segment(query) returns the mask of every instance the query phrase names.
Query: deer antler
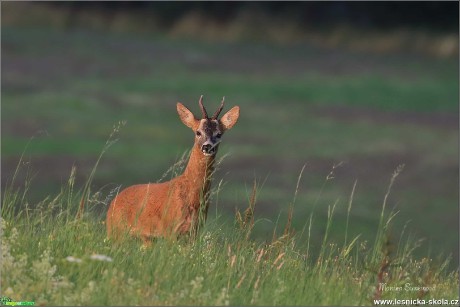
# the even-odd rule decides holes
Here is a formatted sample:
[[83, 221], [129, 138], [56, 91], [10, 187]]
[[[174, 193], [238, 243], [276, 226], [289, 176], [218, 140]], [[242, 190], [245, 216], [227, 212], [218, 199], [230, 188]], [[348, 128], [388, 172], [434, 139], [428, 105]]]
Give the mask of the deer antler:
[[217, 118], [222, 110], [224, 106], [224, 103], [225, 95], [222, 100], [221, 105], [217, 111], [215, 113], [212, 118], [213, 120], [217, 119]]
[[203, 101], [202, 103], [203, 97], [203, 95], [201, 95], [199, 101], [199, 105], [201, 109], [203, 115], [203, 119], [209, 119], [208, 114], [207, 116], [207, 112], [204, 106], [203, 105]]

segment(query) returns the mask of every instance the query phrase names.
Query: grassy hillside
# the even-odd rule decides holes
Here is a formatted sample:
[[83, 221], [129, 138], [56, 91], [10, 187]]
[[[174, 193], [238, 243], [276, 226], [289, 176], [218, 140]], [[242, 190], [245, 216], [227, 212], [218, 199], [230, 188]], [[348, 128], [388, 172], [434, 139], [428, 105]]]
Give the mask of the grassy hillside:
[[[391, 176], [389, 188], [380, 207], [381, 211], [372, 241], [365, 240], [359, 235], [354, 237], [349, 234], [349, 219], [353, 214], [353, 190], [348, 202], [346, 221], [341, 240], [331, 240], [329, 236], [336, 222], [336, 204], [328, 207], [328, 218], [324, 225], [313, 225], [314, 214], [306, 221], [302, 232], [294, 232], [289, 221], [278, 221], [275, 226], [281, 230], [265, 242], [254, 240], [252, 231], [255, 224], [261, 222], [251, 214], [257, 205], [257, 189], [255, 185], [245, 212], [238, 212], [235, 219], [225, 221], [218, 217], [210, 220], [194, 241], [184, 237], [177, 240], [158, 239], [149, 248], [142, 248], [140, 241], [112, 242], [106, 238], [104, 218], [98, 207], [107, 205], [107, 200], [93, 201], [99, 199], [100, 195], [92, 194], [82, 218], [76, 218], [82, 191], [75, 183], [75, 171], [57, 195], [51, 195], [33, 207], [27, 203], [27, 190], [35, 188], [27, 183], [20, 189], [10, 187], [5, 190], [2, 201], [2, 295], [17, 301], [33, 301], [37, 305], [273, 305], [375, 305], [379, 299], [420, 300], [440, 299], [451, 300], [458, 299], [458, 271], [449, 271], [448, 259], [425, 257], [418, 259], [412, 254], [419, 244], [413, 237], [404, 232], [396, 238], [390, 239], [389, 233], [394, 215], [386, 206], [391, 187], [402, 168], [398, 168]], [[326, 227], [316, 256], [312, 251], [314, 242], [311, 234], [319, 227]], [[214, 188], [214, 194], [221, 194], [220, 190]]]

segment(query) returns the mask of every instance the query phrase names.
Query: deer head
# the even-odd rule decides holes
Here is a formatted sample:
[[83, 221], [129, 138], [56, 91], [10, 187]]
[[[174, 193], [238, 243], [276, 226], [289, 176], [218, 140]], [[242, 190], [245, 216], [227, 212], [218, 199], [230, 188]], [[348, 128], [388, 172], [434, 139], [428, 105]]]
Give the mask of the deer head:
[[185, 107], [181, 102], [177, 103], [177, 109], [180, 119], [185, 125], [193, 130], [196, 136], [195, 140], [195, 144], [205, 156], [214, 156], [217, 152], [218, 146], [225, 131], [229, 130], [236, 123], [239, 116], [239, 107], [235, 106], [223, 115], [221, 119], [217, 119], [224, 106], [224, 97], [219, 108], [210, 119], [202, 101], [204, 96], [201, 96], [199, 100], [199, 105], [202, 112], [203, 119], [196, 119], [191, 111]]

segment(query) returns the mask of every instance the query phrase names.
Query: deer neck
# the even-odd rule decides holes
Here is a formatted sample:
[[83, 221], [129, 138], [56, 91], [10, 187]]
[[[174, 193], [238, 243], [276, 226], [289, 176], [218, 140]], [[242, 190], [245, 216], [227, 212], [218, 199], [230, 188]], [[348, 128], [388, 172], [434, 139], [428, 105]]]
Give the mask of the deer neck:
[[183, 175], [192, 186], [189, 187], [191, 191], [201, 193], [199, 192], [203, 191], [205, 195], [210, 185], [211, 176], [214, 170], [214, 164], [215, 156], [205, 156], [198, 147], [199, 146], [194, 145], [190, 155], [189, 161], [184, 171]]

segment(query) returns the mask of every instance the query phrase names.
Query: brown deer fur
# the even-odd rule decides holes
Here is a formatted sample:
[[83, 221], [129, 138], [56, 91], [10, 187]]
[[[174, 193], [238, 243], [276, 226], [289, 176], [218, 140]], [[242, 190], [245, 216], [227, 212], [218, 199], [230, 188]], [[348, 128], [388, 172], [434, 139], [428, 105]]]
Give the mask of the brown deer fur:
[[203, 106], [201, 96], [200, 105], [203, 115], [203, 119], [199, 120], [181, 103], [177, 103], [177, 109], [179, 116], [183, 123], [194, 131], [196, 135], [194, 145], [191, 151], [188, 163], [183, 173], [167, 182], [142, 184], [131, 186], [120, 192], [113, 200], [108, 210], [106, 224], [109, 237], [117, 237], [124, 232], [132, 236], [140, 237], [147, 245], [151, 238], [162, 236], [168, 237], [175, 236], [196, 231], [201, 218], [206, 219], [211, 178], [213, 172], [215, 156], [222, 134], [236, 123], [239, 115], [239, 107], [235, 106], [218, 120], [217, 118], [223, 106], [223, 100], [221, 107], [212, 118], [208, 118], [206, 111]]

